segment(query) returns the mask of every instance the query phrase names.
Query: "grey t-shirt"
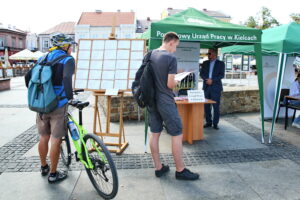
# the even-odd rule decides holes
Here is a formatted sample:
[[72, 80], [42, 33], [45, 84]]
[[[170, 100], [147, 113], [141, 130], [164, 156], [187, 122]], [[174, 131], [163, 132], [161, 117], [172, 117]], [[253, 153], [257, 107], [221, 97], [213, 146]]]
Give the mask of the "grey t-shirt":
[[168, 80], [168, 74], [176, 74], [177, 72], [177, 60], [175, 56], [171, 53], [165, 50], [161, 50], [155, 49], [157, 50], [153, 50], [151, 56], [150, 61], [151, 59], [151, 65], [153, 69], [155, 77], [155, 85], [156, 99], [157, 103], [175, 103], [174, 98], [174, 94], [172, 90], [168, 88], [167, 84]]

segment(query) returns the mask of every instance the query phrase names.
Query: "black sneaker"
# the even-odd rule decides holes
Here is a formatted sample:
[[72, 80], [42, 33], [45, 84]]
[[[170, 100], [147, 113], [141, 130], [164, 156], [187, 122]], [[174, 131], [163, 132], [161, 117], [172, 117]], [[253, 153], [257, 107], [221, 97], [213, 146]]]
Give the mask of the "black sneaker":
[[175, 171], [177, 172], [175, 174], [176, 179], [181, 180], [195, 180], [199, 179], [199, 174], [191, 172], [191, 171], [186, 168], [184, 168], [184, 170], [180, 172]]
[[47, 163], [45, 166], [41, 166], [41, 170], [40, 168], [41, 174], [43, 176], [45, 176], [49, 173], [50, 169], [49, 165]]
[[50, 173], [49, 177], [48, 178], [48, 182], [50, 183], [54, 183], [64, 180], [66, 177], [67, 179], [67, 172], [63, 172], [57, 171], [54, 173]]
[[213, 124], [213, 128], [216, 130], [219, 130], [219, 126], [216, 124], [214, 126]]
[[212, 124], [210, 124], [206, 123], [203, 127], [205, 128], [212, 127]]
[[162, 164], [162, 168], [159, 170], [155, 170], [155, 173], [156, 177], [161, 177], [162, 176], [169, 171], [169, 166], [167, 165]]

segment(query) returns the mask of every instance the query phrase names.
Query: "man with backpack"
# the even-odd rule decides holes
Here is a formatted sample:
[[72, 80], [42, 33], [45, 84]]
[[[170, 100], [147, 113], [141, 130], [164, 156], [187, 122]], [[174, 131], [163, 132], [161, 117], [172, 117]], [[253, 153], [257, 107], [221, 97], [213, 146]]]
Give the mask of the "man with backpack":
[[169, 171], [169, 166], [161, 163], [159, 152], [159, 138], [163, 129], [163, 121], [167, 130], [167, 131], [172, 137], [172, 152], [176, 167], [175, 178], [182, 180], [195, 180], [199, 178], [199, 175], [185, 168], [182, 158], [183, 147], [182, 146], [182, 123], [175, 103], [173, 89], [178, 84], [175, 80], [175, 75], [177, 72], [177, 62], [176, 58], [173, 54], [176, 50], [176, 48], [179, 44], [179, 38], [176, 33], [170, 32], [165, 34], [161, 47], [152, 51], [150, 58], [150, 65], [152, 69], [155, 94], [155, 98], [154, 105], [149, 106], [150, 120], [150, 128], [151, 132], [150, 141], [150, 147], [155, 166], [155, 173], [156, 177], [160, 177]]
[[[32, 72], [25, 77], [26, 81], [26, 85], [28, 85], [28, 97], [30, 109], [37, 112], [37, 126], [40, 137], [38, 148], [41, 164], [41, 173], [43, 177], [49, 174], [48, 179], [48, 183], [55, 183], [64, 179], [67, 177], [67, 173], [61, 171], [57, 171], [57, 167], [60, 153], [60, 146], [62, 138], [67, 134], [67, 110], [68, 100], [73, 99], [72, 84], [72, 76], [74, 72], [75, 64], [74, 58], [70, 55], [72, 51], [72, 45], [75, 44], [74, 39], [62, 33], [58, 33], [51, 36], [51, 42], [53, 47], [49, 49], [49, 53], [44, 57], [39, 59], [38, 63], [32, 70]], [[40, 105], [44, 105], [48, 98], [44, 98], [52, 91], [55, 96], [54, 101], [49, 104], [46, 108]], [[51, 138], [50, 158], [51, 168], [47, 163], [46, 159], [48, 152], [48, 143]], [[43, 85], [47, 77], [45, 69], [49, 69], [51, 76], [49, 82], [50, 86]]]

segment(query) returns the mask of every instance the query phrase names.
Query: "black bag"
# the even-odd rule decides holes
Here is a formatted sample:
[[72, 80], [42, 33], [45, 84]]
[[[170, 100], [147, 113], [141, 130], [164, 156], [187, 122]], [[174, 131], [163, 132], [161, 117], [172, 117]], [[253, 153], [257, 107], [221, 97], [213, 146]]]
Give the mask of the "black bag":
[[152, 51], [149, 51], [145, 56], [143, 60], [143, 62], [136, 74], [135, 79], [132, 84], [132, 90], [133, 96], [136, 102], [138, 103], [139, 107], [143, 108], [147, 106], [151, 106], [153, 105], [155, 101], [154, 74], [151, 64], [151, 60], [150, 59]]

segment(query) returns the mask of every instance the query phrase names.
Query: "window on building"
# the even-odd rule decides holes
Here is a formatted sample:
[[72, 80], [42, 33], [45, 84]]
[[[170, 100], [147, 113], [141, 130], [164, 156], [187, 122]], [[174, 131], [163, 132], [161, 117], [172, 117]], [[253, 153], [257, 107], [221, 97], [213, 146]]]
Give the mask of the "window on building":
[[43, 48], [49, 48], [49, 40], [44, 40], [43, 43]]
[[21, 38], [19, 38], [19, 48], [24, 48], [23, 45], [23, 39]]
[[92, 37], [90, 38], [95, 39], [100, 38], [100, 34], [92, 34]]
[[12, 37], [12, 47], [16, 47], [16, 37]]
[[102, 38], [103, 38], [107, 39], [109, 36], [109, 34], [102, 34]]
[[0, 47], [4, 47], [4, 38], [2, 37], [0, 37]]
[[86, 34], [79, 34], [79, 39], [87, 39], [88, 37], [88, 35]]

